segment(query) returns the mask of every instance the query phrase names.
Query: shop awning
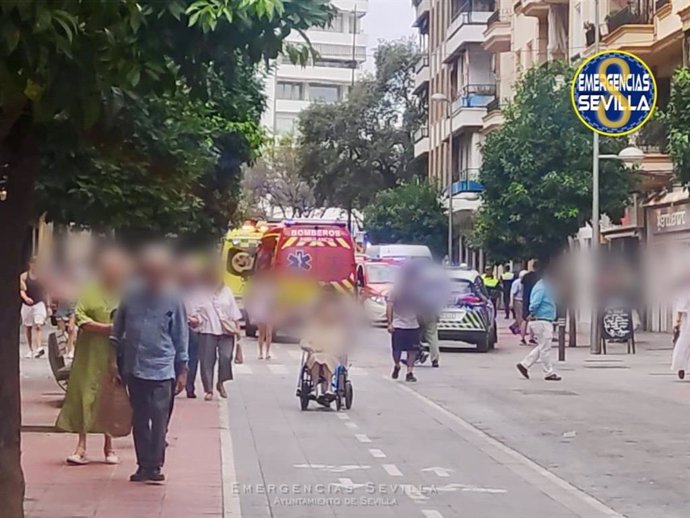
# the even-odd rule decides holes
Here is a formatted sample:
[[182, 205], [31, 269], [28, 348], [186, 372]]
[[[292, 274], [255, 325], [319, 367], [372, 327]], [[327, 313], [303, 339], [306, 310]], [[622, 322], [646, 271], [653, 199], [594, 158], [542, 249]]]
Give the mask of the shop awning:
[[690, 199], [690, 195], [687, 189], [683, 187], [683, 189], [672, 191], [674, 192], [669, 192], [660, 196], [650, 198], [648, 201], [643, 204], [643, 206], [648, 207], [658, 206], [663, 205], [671, 205], [679, 203], [684, 202]]

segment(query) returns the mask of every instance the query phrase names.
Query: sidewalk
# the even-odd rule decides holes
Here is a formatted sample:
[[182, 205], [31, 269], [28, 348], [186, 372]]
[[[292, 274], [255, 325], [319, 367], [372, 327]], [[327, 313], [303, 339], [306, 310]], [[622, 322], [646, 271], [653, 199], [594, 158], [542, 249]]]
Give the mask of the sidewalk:
[[23, 427], [22, 435], [23, 467], [27, 485], [25, 509], [27, 518], [135, 518], [218, 517], [222, 516], [222, 485], [219, 404], [178, 397], [168, 437], [169, 445], [164, 472], [168, 480], [163, 487], [128, 482], [129, 475], [136, 470], [135, 455], [131, 436], [113, 441], [122, 464], [110, 467], [102, 462], [102, 437], [89, 435], [88, 449], [92, 464], [76, 467], [66, 465], [63, 458], [72, 453], [77, 437], [71, 434], [57, 433], [53, 428], [64, 394], [52, 379], [47, 359], [27, 360], [22, 359], [22, 393]]

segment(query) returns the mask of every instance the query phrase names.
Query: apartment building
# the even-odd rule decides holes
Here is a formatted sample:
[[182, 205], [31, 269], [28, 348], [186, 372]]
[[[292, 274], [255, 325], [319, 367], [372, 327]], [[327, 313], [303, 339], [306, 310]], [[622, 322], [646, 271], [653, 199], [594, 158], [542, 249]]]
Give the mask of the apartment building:
[[[267, 108], [262, 117], [262, 123], [269, 133], [277, 136], [295, 132], [299, 113], [312, 102], [335, 102], [346, 97], [353, 80], [358, 79], [363, 64], [366, 59], [367, 36], [362, 29], [362, 19], [368, 11], [368, 0], [332, 0], [332, 5], [338, 12], [328, 28], [311, 29], [306, 32], [311, 44], [318, 53], [318, 60], [311, 60], [307, 66], [293, 65], [285, 56], [274, 63], [265, 80], [265, 93], [267, 97]], [[293, 44], [305, 44], [301, 34], [293, 33], [288, 36], [287, 41]]]
[[415, 157], [427, 163], [429, 177], [452, 196], [455, 235], [453, 259], [480, 268], [483, 262], [481, 251], [472, 250], [466, 243], [472, 229], [473, 216], [479, 205], [479, 194], [482, 188], [478, 181], [478, 174], [481, 163], [481, 132], [488, 105], [496, 98], [496, 85], [491, 53], [482, 46], [487, 22], [495, 9], [495, 0], [413, 0], [415, 11], [415, 25], [418, 29], [422, 55], [416, 69], [415, 91], [428, 109], [428, 124], [415, 134]]

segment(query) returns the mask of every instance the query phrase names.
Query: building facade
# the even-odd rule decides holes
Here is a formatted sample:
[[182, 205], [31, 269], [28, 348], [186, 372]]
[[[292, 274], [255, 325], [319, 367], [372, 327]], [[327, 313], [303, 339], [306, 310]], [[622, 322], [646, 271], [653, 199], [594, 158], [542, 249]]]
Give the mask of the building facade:
[[[262, 123], [269, 133], [276, 136], [292, 133], [297, 129], [298, 114], [312, 102], [335, 102], [346, 97], [353, 81], [358, 78], [366, 58], [367, 36], [362, 29], [362, 18], [366, 15], [368, 8], [368, 0], [332, 0], [332, 4], [337, 12], [330, 26], [326, 28], [311, 29], [306, 32], [310, 42], [319, 57], [305, 66], [292, 64], [287, 57], [283, 57], [273, 64], [265, 77], [265, 92], [267, 99], [267, 107], [262, 118]], [[291, 33], [287, 39], [288, 43], [298, 45], [306, 43], [299, 33]]]
[[[524, 70], [554, 59], [566, 59], [574, 64], [594, 53], [595, 29], [600, 33], [600, 48], [631, 51], [645, 60], [654, 73], [658, 87], [658, 107], [662, 109], [668, 105], [672, 75], [677, 67], [688, 64], [690, 53], [690, 0], [599, 0], [599, 28], [595, 27], [594, 0], [497, 0], [493, 3], [482, 1], [412, 0], [424, 55], [417, 68], [417, 92], [429, 107], [429, 123], [415, 135], [415, 156], [427, 160], [429, 177], [454, 193], [454, 220], [458, 229], [456, 258], [477, 265], [481, 264], [481, 254], [466, 247], [464, 237], [472, 229], [472, 215], [478, 204], [471, 199], [482, 187], [471, 181], [481, 163], [480, 145], [484, 136], [503, 125], [502, 107], [512, 98], [515, 86]], [[672, 185], [673, 169], [667, 153], [667, 134], [661, 123], [653, 120], [630, 138], [631, 143], [646, 151], [639, 172], [640, 181], [632, 198], [633, 202], [621, 224], [615, 225], [602, 218], [602, 246], [646, 257], [640, 311], [642, 325], [651, 331], [670, 331], [672, 318], [672, 303], [667, 293], [655, 298], [652, 287], [654, 272], [662, 267], [653, 258], [664, 254], [644, 254], [644, 250], [675, 242], [690, 247], [690, 235], [684, 225], [660, 227], [656, 222], [665, 214], [684, 214], [690, 202], [687, 192]], [[585, 227], [572, 239], [580, 253], [587, 254], [591, 244], [591, 228]], [[582, 294], [578, 321], [589, 326], [588, 295]], [[429, 100], [437, 92], [452, 100], [451, 106]], [[451, 120], [453, 138], [449, 139]]]

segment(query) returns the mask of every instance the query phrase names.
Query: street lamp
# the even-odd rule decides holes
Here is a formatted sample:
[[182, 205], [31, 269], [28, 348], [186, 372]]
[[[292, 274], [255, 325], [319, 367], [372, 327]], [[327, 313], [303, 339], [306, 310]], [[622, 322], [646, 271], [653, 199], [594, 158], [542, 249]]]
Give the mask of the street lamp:
[[608, 159], [622, 161], [627, 167], [632, 167], [639, 164], [643, 161], [645, 154], [641, 149], [633, 146], [629, 146], [623, 149], [617, 154], [599, 154], [599, 144], [598, 133], [594, 133], [593, 189], [592, 220], [592, 262], [593, 266], [592, 283], [592, 297], [593, 301], [592, 310], [590, 340], [590, 352], [593, 354], [601, 354], [601, 349], [598, 318], [597, 281], [597, 274], [598, 270], [600, 239], [599, 196], [599, 164], [600, 160]]
[[448, 96], [440, 92], [436, 92], [429, 97], [432, 102], [438, 102], [446, 104], [447, 110], [446, 115], [449, 121], [449, 126], [450, 134], [449, 138], [448, 167], [447, 177], [448, 183], [448, 259], [452, 264], [453, 256], [453, 175], [452, 171], [453, 151], [453, 134], [452, 107], [452, 101]]

